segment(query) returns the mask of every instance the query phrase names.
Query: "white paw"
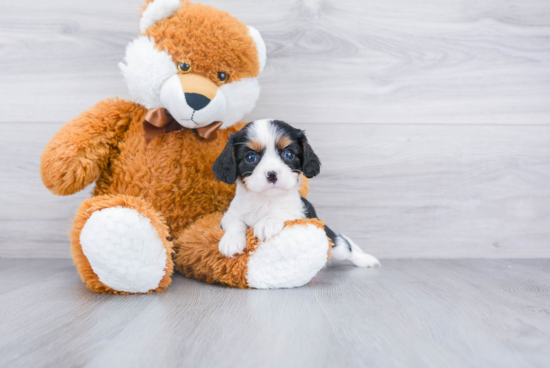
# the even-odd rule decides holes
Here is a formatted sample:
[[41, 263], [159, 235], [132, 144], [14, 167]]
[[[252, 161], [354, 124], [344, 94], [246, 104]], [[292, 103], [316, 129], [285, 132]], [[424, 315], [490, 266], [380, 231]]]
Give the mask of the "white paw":
[[353, 263], [355, 266], [360, 267], [380, 267], [380, 263], [377, 258], [374, 257], [366, 253], [354, 252], [354, 254], [349, 259], [349, 261]]
[[270, 239], [279, 234], [282, 230], [285, 222], [282, 219], [266, 217], [258, 221], [254, 226], [254, 235], [261, 241], [265, 241]]
[[246, 247], [247, 242], [246, 239], [246, 234], [242, 232], [230, 231], [226, 231], [219, 243], [218, 249], [220, 253], [227, 257], [232, 257], [243, 252]]
[[150, 219], [143, 216], [133, 209], [118, 207], [114, 207], [95, 211], [86, 222], [80, 235], [80, 241], [84, 255], [86, 256], [93, 270], [101, 282], [117, 291], [136, 293], [143, 293], [157, 288], [165, 273], [167, 258], [167, 252], [156, 230], [151, 224]]

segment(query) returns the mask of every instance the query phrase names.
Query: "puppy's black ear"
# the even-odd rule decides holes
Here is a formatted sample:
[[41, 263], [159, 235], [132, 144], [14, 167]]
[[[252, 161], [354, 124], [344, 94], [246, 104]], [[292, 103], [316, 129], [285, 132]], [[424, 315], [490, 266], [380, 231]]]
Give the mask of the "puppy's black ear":
[[213, 165], [212, 169], [217, 179], [228, 184], [232, 184], [236, 182], [237, 176], [237, 164], [235, 156], [235, 151], [233, 146], [235, 141], [235, 135], [232, 135], [229, 139], [224, 149], [220, 155], [216, 160]]
[[302, 145], [303, 154], [302, 171], [304, 175], [308, 178], [314, 177], [320, 173], [321, 163], [319, 159], [308, 142], [304, 131], [301, 131], [300, 138]]

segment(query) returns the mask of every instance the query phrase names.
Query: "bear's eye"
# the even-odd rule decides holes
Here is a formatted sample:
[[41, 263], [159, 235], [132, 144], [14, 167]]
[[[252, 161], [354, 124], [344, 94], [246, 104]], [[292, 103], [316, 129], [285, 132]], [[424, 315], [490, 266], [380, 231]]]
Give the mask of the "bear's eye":
[[178, 66], [178, 70], [183, 73], [188, 73], [191, 69], [191, 65], [187, 63], [179, 62], [177, 68]]
[[219, 78], [220, 82], [225, 83], [227, 81], [228, 77], [228, 75], [224, 72], [218, 72], [218, 80]]

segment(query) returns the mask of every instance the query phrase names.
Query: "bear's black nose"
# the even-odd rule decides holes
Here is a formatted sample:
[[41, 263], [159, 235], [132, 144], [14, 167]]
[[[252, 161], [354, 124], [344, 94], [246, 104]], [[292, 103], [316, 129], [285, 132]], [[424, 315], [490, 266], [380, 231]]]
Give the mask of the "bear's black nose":
[[207, 106], [211, 100], [203, 95], [196, 93], [185, 93], [185, 98], [188, 105], [195, 110], [200, 110]]
[[277, 172], [273, 171], [269, 171], [267, 174], [267, 181], [271, 183], [275, 183], [277, 180]]

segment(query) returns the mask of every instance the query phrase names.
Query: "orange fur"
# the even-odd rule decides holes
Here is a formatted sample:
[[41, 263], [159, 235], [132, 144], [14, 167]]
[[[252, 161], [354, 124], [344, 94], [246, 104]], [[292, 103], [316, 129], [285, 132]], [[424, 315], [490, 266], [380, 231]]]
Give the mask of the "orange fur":
[[264, 149], [264, 145], [260, 142], [256, 140], [252, 140], [247, 143], [247, 147], [255, 151], [259, 152], [263, 150]]
[[[146, 145], [141, 125], [147, 110], [137, 103], [119, 99], [109, 99], [99, 103], [63, 126], [47, 145], [42, 155], [40, 168], [43, 182], [54, 194], [63, 195], [73, 194], [96, 181], [93, 197], [83, 202], [77, 213], [71, 234], [72, 254], [80, 276], [89, 288], [98, 292], [119, 293], [100, 282], [82, 251], [79, 239], [81, 230], [93, 211], [116, 206], [132, 208], [150, 219], [169, 254], [173, 251], [169, 240], [174, 239], [175, 267], [186, 276], [237, 287], [246, 287], [247, 258], [258, 244], [249, 233], [247, 251], [236, 259], [228, 259], [219, 254], [216, 246], [223, 232], [218, 228], [222, 214], [228, 207], [234, 195], [235, 187], [216, 180], [211, 169], [213, 163], [225, 146], [230, 135], [243, 128], [244, 122], [220, 131], [214, 140], [201, 139], [193, 130], [185, 129], [161, 135]], [[229, 81], [258, 76], [259, 70], [257, 51], [245, 25], [226, 13], [203, 5], [186, 2], [176, 15], [158, 22], [147, 30], [146, 34], [155, 39], [158, 48], [168, 50], [175, 62], [184, 60], [192, 63], [193, 72], [209, 78], [218, 86], [217, 71], [224, 71], [230, 75]], [[169, 256], [166, 273], [156, 291], [161, 291], [169, 285], [174, 264]], [[309, 181], [302, 175], [300, 193], [305, 198], [309, 188]], [[306, 220], [313, 224], [318, 220]]]
[[[217, 139], [210, 141], [198, 137], [194, 131], [186, 129], [162, 135], [146, 146], [141, 125], [146, 110], [141, 106], [125, 100], [108, 100], [100, 103], [63, 127], [54, 137], [42, 155], [42, 167], [43, 181], [56, 194], [69, 194], [89, 184], [98, 175], [93, 197], [85, 201], [77, 213], [71, 235], [73, 258], [82, 279], [90, 289], [100, 292], [118, 293], [100, 282], [82, 252], [79, 240], [80, 232], [86, 221], [94, 210], [116, 206], [131, 207], [151, 219], [152, 223], [163, 223], [156, 228], [162, 239], [175, 237], [177, 244], [193, 244], [193, 239], [210, 239], [210, 247], [199, 252], [196, 247], [180, 251], [174, 260], [178, 271], [189, 277], [195, 277], [201, 280], [239, 287], [246, 287], [246, 258], [227, 259], [218, 253], [217, 244], [220, 237], [218, 230], [222, 212], [227, 209], [234, 194], [234, 186], [216, 180], [211, 170], [212, 164], [224, 148], [229, 136], [243, 127], [243, 122], [225, 130], [220, 130]], [[302, 176], [301, 195], [307, 196], [309, 180]], [[163, 281], [157, 291], [164, 289], [170, 282], [168, 271], [168, 279]], [[196, 220], [206, 215], [202, 220], [194, 224]], [[249, 252], [255, 244], [249, 243]], [[190, 253], [202, 255], [193, 257]]]
[[173, 272], [174, 264], [171, 255], [173, 253], [172, 244], [168, 239], [170, 237], [168, 228], [161, 214], [154, 210], [150, 204], [140, 198], [128, 196], [119, 195], [117, 196], [99, 196], [90, 198], [83, 202], [77, 212], [73, 225], [73, 229], [70, 233], [71, 239], [71, 251], [73, 258], [75, 264], [83, 282], [93, 291], [105, 293], [124, 294], [129, 294], [131, 293], [117, 291], [102, 283], [94, 272], [88, 260], [84, 254], [80, 242], [80, 234], [86, 222], [94, 211], [100, 210], [105, 208], [118, 207], [132, 208], [142, 215], [150, 219], [152, 225], [158, 233], [159, 237], [162, 241], [168, 255], [165, 275], [160, 282], [158, 288], [153, 291], [159, 292], [168, 287], [171, 282], [171, 276]]
[[246, 26], [226, 12], [205, 5], [183, 1], [181, 9], [171, 17], [159, 21], [146, 30], [146, 35], [154, 39], [158, 50], [167, 50], [175, 63], [186, 62], [191, 65], [193, 73], [200, 74], [210, 79], [218, 85], [222, 85], [218, 78], [218, 72], [226, 72], [229, 76], [227, 82], [233, 82], [248, 77], [256, 77], [259, 73], [258, 53]]
[[306, 199], [309, 192], [309, 179], [302, 175], [301, 176], [301, 186], [299, 190], [300, 195]]
[[[253, 235], [253, 229], [249, 229], [247, 233], [247, 246], [243, 253], [231, 258], [227, 258], [218, 252], [218, 244], [224, 232], [219, 226], [223, 213], [217, 212], [206, 216], [200, 219], [183, 232], [179, 238], [173, 242], [176, 253], [174, 259], [176, 270], [185, 276], [209, 283], [213, 283], [240, 288], [248, 288], [246, 276], [248, 269], [248, 262], [251, 255], [258, 247], [259, 240]], [[312, 224], [320, 228], [324, 228], [324, 223], [317, 219], [298, 219], [285, 222], [285, 227], [304, 226], [308, 224]]]
[[130, 123], [135, 119], [142, 120], [146, 110], [142, 106], [130, 101], [115, 99], [110, 99], [100, 102], [65, 125], [58, 131], [47, 145], [41, 157], [41, 163], [40, 167], [42, 179], [46, 187], [55, 194], [62, 195], [69, 195], [81, 190], [95, 180], [105, 168], [109, 160], [116, 158], [118, 141], [122, 140]]
[[279, 149], [283, 149], [285, 148], [292, 143], [292, 141], [289, 137], [285, 136], [281, 136], [278, 140], [277, 142], [277, 146]]

